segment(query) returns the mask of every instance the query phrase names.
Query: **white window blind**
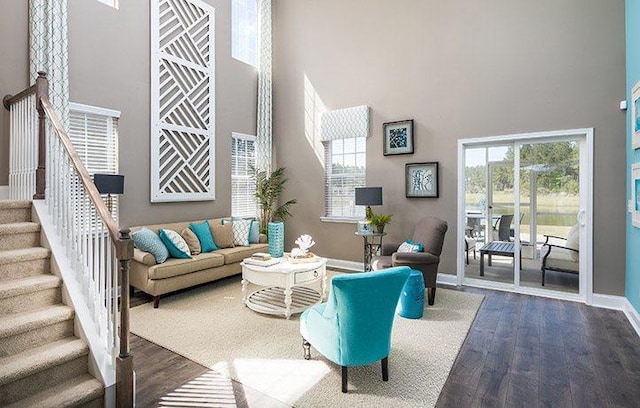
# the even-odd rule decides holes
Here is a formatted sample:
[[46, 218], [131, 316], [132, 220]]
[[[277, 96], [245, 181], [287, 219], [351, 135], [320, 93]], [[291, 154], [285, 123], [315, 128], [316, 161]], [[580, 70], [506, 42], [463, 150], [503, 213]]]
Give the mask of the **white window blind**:
[[257, 16], [257, 0], [232, 0], [232, 57], [255, 67], [257, 66], [257, 27], [258, 23]]
[[[121, 112], [79, 104], [70, 103], [69, 126], [69, 136], [80, 158], [91, 176], [97, 173], [104, 174], [118, 174], [118, 119]], [[118, 208], [118, 196], [112, 196], [114, 216], [117, 220]]]
[[323, 142], [325, 149], [325, 203], [326, 217], [351, 219], [364, 217], [365, 207], [355, 205], [355, 187], [365, 187], [366, 181], [366, 137], [357, 137], [356, 138], [336, 139]]
[[232, 151], [231, 155], [232, 169], [232, 215], [238, 217], [253, 217], [257, 215], [257, 207], [255, 199], [255, 184], [251, 177], [250, 168], [256, 166], [256, 137], [251, 135], [247, 135], [236, 133], [232, 133]]

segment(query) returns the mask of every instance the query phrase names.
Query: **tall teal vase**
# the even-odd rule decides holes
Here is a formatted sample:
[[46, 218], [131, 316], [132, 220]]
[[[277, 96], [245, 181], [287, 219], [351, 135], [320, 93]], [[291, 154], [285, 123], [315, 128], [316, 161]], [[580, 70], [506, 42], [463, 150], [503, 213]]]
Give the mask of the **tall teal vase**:
[[268, 248], [269, 254], [273, 257], [282, 257], [284, 253], [284, 222], [268, 222]]

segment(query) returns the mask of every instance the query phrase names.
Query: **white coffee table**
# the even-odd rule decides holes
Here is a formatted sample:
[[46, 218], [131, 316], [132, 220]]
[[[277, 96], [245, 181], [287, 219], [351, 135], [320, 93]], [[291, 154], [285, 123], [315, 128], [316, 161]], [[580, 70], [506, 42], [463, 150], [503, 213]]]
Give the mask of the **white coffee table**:
[[[319, 256], [317, 262], [291, 263], [285, 258], [281, 258], [279, 264], [267, 267], [257, 266], [242, 262], [242, 292], [245, 305], [256, 312], [278, 315], [284, 315], [288, 320], [292, 314], [302, 312], [311, 306], [318, 304], [325, 298], [327, 285], [326, 278], [326, 259]], [[248, 283], [256, 284], [262, 287], [247, 296]], [[307, 286], [315, 282], [320, 282], [321, 292]]]

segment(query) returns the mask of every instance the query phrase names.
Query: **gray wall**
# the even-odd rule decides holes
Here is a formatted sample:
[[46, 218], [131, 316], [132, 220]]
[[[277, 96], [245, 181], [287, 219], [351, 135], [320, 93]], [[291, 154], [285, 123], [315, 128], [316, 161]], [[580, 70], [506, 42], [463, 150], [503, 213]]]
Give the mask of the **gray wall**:
[[[14, 94], [28, 87], [28, 65], [29, 59], [28, 36], [28, 10], [27, 3], [23, 0], [3, 0], [1, 6], [2, 12], [0, 20], [0, 99], [8, 94]], [[0, 115], [0, 186], [8, 186], [9, 158], [9, 113], [2, 105]]]
[[122, 114], [119, 124], [120, 142], [120, 172], [126, 176], [125, 194], [121, 201], [121, 225], [138, 225], [170, 221], [191, 220], [231, 215], [230, 185], [231, 131], [255, 134], [257, 75], [255, 68], [231, 58], [231, 2], [227, 0], [207, 0], [216, 10], [216, 177], [216, 201], [150, 204], [150, 34], [149, 1], [121, 1], [119, 11], [95, 1], [71, 0], [69, 6], [70, 95], [71, 101], [120, 110]]
[[[594, 282], [596, 293], [624, 294], [625, 116], [618, 108], [618, 102], [625, 98], [624, 1], [577, 0], [555, 1], [500, 0], [400, 1], [275, 0], [274, 135], [278, 164], [287, 167], [290, 181], [285, 198], [298, 198], [293, 218], [285, 224], [287, 248], [300, 233], [311, 233], [317, 243], [314, 251], [328, 257], [358, 261], [362, 259], [362, 240], [354, 236], [354, 224], [321, 223], [318, 218], [323, 215], [323, 167], [305, 135], [305, 75], [328, 110], [366, 104], [372, 108], [372, 131], [367, 143], [367, 183], [384, 187], [384, 205], [376, 210], [395, 214], [388, 228], [388, 241], [399, 241], [410, 237], [415, 219], [424, 215], [440, 216], [450, 222], [440, 269], [443, 273], [456, 273], [457, 140], [463, 138], [586, 127], [595, 127]], [[406, 199], [404, 189], [404, 166], [406, 162], [440, 161], [440, 199]], [[415, 120], [415, 154], [384, 157], [382, 153], [382, 123], [411, 118]]]

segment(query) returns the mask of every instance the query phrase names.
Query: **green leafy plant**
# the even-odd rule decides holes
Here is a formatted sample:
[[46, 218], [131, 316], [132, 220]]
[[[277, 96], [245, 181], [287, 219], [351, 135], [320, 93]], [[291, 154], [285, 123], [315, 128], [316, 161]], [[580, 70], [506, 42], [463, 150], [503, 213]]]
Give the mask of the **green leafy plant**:
[[284, 221], [286, 218], [291, 216], [290, 209], [292, 205], [297, 203], [296, 199], [290, 200], [279, 206], [278, 205], [279, 199], [284, 190], [287, 179], [284, 174], [285, 168], [281, 167], [268, 174], [266, 171], [257, 169], [253, 166], [249, 169], [256, 187], [255, 194], [256, 201], [258, 205], [260, 214], [259, 217], [261, 224], [260, 232], [266, 234], [268, 223], [274, 220], [280, 220]]
[[372, 214], [370, 221], [373, 226], [379, 227], [379, 229], [383, 229], [385, 225], [390, 223], [392, 218], [392, 214]]

